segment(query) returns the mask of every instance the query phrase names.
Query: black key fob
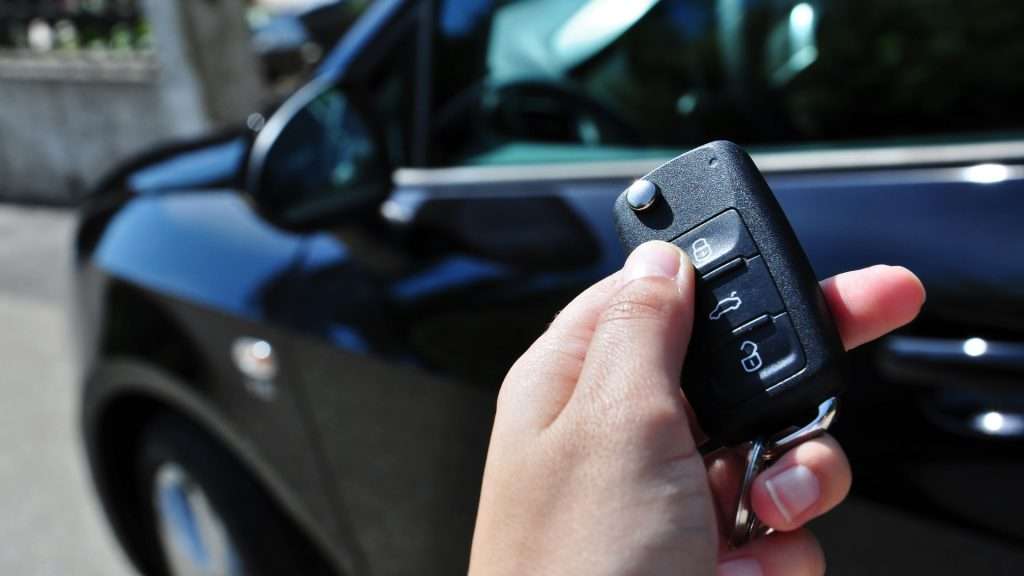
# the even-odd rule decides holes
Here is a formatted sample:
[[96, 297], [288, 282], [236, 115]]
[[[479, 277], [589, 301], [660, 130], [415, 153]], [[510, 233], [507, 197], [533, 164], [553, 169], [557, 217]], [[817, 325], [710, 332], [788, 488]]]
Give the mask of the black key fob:
[[748, 155], [734, 143], [721, 141], [699, 147], [651, 171], [616, 200], [615, 213], [620, 238], [628, 250], [654, 238], [674, 243], [688, 253], [696, 274], [696, 307], [693, 332], [681, 384], [703, 430], [713, 439], [728, 445], [765, 437], [811, 420], [820, 404], [845, 389], [845, 352], [817, 280], [801, 246], [768, 185]]

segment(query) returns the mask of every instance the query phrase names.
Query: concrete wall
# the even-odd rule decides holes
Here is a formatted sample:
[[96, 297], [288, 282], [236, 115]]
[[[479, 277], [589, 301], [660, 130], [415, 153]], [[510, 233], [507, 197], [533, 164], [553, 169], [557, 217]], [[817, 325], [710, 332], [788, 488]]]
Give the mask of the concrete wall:
[[158, 143], [200, 135], [216, 127], [243, 122], [248, 114], [259, 109], [263, 94], [256, 62], [250, 55], [242, 0], [142, 0], [142, 4], [153, 27], [156, 49], [152, 54], [116, 55], [44, 55], [28, 53], [0, 53], [0, 199], [50, 203], [72, 203], [118, 163]]
[[40, 62], [27, 63], [16, 58], [0, 58], [0, 198], [52, 203], [66, 203], [74, 200], [118, 161], [174, 133], [173, 123], [157, 104], [160, 98], [155, 66], [140, 67], [135, 75], [111, 70], [101, 80], [93, 63], [52, 62], [47, 65], [45, 74], [35, 71], [24, 73]]

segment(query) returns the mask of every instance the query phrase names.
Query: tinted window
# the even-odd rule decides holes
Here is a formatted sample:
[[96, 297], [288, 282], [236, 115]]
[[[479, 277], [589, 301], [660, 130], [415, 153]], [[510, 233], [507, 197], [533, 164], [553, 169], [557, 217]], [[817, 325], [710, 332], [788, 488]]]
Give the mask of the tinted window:
[[415, 31], [409, 22], [404, 22], [395, 28], [398, 35], [393, 44], [381, 48], [384, 58], [372, 67], [365, 79], [356, 80], [353, 84], [365, 87], [360, 96], [371, 108], [374, 123], [381, 133], [388, 162], [395, 167], [407, 164], [412, 160], [412, 129], [415, 98], [414, 81], [414, 68], [415, 60], [412, 56], [416, 43]]
[[1024, 128], [1024, 108], [1017, 104], [1024, 80], [1015, 67], [1024, 60], [1024, 4], [1007, 0], [825, 0], [804, 2], [763, 0], [556, 0], [442, 0], [438, 11], [433, 125], [436, 163], [557, 160], [574, 155], [620, 156], [644, 147], [680, 149], [723, 137], [748, 145], [941, 137], [1012, 132]]

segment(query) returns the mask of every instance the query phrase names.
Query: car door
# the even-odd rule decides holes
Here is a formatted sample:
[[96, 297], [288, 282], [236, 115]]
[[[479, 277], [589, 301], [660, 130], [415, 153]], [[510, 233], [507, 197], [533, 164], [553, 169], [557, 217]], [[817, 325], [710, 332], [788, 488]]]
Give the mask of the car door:
[[[363, 168], [375, 163], [352, 162], [349, 152], [384, 157], [393, 167], [414, 163], [418, 73], [420, 34], [429, 30], [429, 4], [393, 3], [375, 27], [356, 24], [368, 40], [342, 55], [354, 55], [344, 79], [311, 85], [309, 103], [280, 129], [265, 159], [258, 201], [269, 216], [284, 226], [289, 213], [313, 217], [300, 228], [304, 245], [288, 280], [288, 315], [292, 328], [299, 333], [288, 360], [300, 370], [305, 411], [319, 442], [295, 449], [314, 451], [329, 475], [342, 552], [355, 574], [465, 573], [479, 485], [501, 372], [545, 324], [562, 301], [567, 263], [548, 255], [549, 242], [576, 241], [587, 232], [565, 209], [543, 198], [463, 202], [457, 195], [421, 202], [408, 190], [369, 210], [320, 209], [373, 179]], [[529, 241], [519, 240], [510, 220], [546, 233]], [[583, 240], [576, 250], [588, 265], [595, 250]]]
[[[1008, 71], [1024, 52], [1013, 31], [1024, 15], [1015, 3], [991, 1], [980, 11], [951, 1], [933, 3], [654, 1], [618, 5], [596, 1], [506, 2], [439, 0], [435, 5], [428, 165], [398, 169], [391, 207], [411, 224], [437, 206], [545, 198], [565, 206], [584, 226], [597, 252], [590, 266], [573, 268], [580, 287], [622, 263], [611, 222], [611, 200], [633, 179], [676, 154], [712, 139], [729, 138], [748, 146], [773, 187], [820, 277], [878, 263], [908, 266], [923, 279], [930, 297], [919, 319], [902, 331], [853, 352], [850, 388], [836, 432], [848, 449], [855, 472], [855, 496], [839, 512], [817, 524], [837, 573], [875, 573], [900, 566], [952, 574], [982, 566], [996, 573], [1024, 566], [1023, 532], [1014, 521], [1023, 506], [1014, 494], [1024, 475], [1021, 379], [1024, 347], [1024, 263], [1013, 247], [1024, 245], [1024, 232], [1017, 222], [1024, 206], [1024, 141], [1018, 139], [1024, 116], [1014, 102], [1023, 81]], [[485, 342], [503, 329], [499, 323], [463, 324], [446, 333]], [[456, 313], [481, 319], [481, 310], [461, 308]], [[518, 240], [534, 232], [522, 225]]]

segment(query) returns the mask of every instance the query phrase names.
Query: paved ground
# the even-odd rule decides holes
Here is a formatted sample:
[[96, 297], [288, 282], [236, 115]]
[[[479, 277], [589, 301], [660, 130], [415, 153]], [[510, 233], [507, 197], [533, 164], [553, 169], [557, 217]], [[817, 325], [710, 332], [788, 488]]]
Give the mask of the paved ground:
[[[84, 466], [77, 431], [77, 391], [73, 379], [66, 313], [67, 275], [72, 221], [65, 211], [18, 208], [0, 205], [0, 438], [5, 443], [0, 454], [0, 575], [125, 576], [131, 573], [97, 509]], [[814, 526], [824, 543], [830, 563], [830, 574], [1019, 574], [1024, 563], [1024, 551], [945, 525], [934, 525], [874, 503], [853, 499]]]
[[83, 460], [77, 432], [77, 398], [72, 372], [66, 316], [63, 304], [67, 290], [68, 250], [72, 226], [68, 212], [0, 206], [0, 438], [4, 441], [0, 459], [0, 574], [26, 576], [48, 575], [117, 576], [131, 574], [96, 507]]

